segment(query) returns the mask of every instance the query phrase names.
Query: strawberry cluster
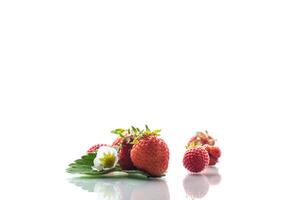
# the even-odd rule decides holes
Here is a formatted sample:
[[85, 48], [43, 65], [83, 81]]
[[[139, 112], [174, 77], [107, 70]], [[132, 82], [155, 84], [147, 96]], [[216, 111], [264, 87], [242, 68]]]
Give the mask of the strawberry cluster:
[[[134, 127], [127, 129], [116, 129], [111, 132], [117, 135], [117, 137], [111, 144], [98, 144], [94, 145], [87, 150], [86, 154], [69, 165], [69, 167], [65, 170], [70, 173], [101, 176], [116, 174], [126, 174], [129, 176], [160, 177], [164, 175], [168, 168], [169, 162], [169, 149], [165, 141], [159, 137], [160, 130], [150, 130], [146, 124], [145, 129], [141, 129]], [[215, 165], [218, 161], [221, 155], [221, 149], [215, 145], [216, 140], [206, 132], [197, 132], [188, 142], [186, 146], [186, 151], [183, 158], [183, 164], [185, 168], [191, 172], [196, 173], [200, 172], [210, 165]]]
[[218, 161], [221, 155], [221, 151], [219, 147], [215, 146], [215, 141], [216, 141], [213, 137], [209, 135], [207, 131], [205, 133], [201, 132], [197, 132], [188, 142], [186, 148], [187, 149], [184, 155], [183, 160], [183, 164], [186, 169], [191, 172], [196, 173], [203, 171], [207, 166], [211, 165], [215, 165]]
[[153, 177], [159, 177], [163, 175], [166, 171], [168, 167], [169, 159], [169, 150], [167, 145], [164, 140], [159, 137], [160, 130], [155, 130], [151, 131], [146, 124], [145, 129], [142, 130], [138, 128], [132, 127], [129, 129], [116, 129], [111, 132], [118, 136], [112, 144], [113, 145], [100, 144], [92, 146], [86, 153], [92, 153], [96, 151], [103, 146], [109, 146], [114, 148], [118, 150], [118, 163], [121, 170], [138, 170], [143, 171], [147, 173]]

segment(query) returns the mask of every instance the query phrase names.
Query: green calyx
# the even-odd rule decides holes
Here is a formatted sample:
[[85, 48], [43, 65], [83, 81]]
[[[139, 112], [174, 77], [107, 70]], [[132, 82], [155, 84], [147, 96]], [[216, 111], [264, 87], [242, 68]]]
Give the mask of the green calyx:
[[117, 128], [119, 129], [112, 130], [111, 133], [118, 135], [121, 137], [125, 137], [124, 136], [126, 132], [126, 130], [121, 128]]
[[187, 144], [186, 149], [191, 149], [197, 147], [203, 146], [198, 140], [194, 140], [196, 141], [192, 141], [188, 146]]
[[161, 129], [156, 129], [152, 131], [150, 129], [147, 124], [146, 126], [145, 124], [145, 129], [141, 130], [138, 128], [136, 128], [132, 126], [132, 130], [134, 133], [134, 139], [132, 143], [133, 144], [137, 144], [140, 139], [146, 136], [154, 135], [155, 136], [159, 136], [161, 131]]
[[112, 131], [111, 132], [111, 133], [116, 134], [125, 139], [132, 144], [137, 144], [140, 139], [146, 136], [154, 135], [155, 136], [159, 136], [161, 131], [161, 129], [156, 129], [152, 130], [147, 126], [149, 125], [145, 125], [145, 127], [146, 128], [142, 129], [132, 126], [130, 128], [126, 130], [126, 129], [119, 128]]

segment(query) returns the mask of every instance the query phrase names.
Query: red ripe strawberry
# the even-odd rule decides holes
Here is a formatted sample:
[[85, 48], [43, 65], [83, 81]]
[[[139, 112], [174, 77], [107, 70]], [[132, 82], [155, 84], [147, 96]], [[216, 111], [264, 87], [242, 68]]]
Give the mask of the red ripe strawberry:
[[[111, 132], [113, 132], [113, 133], [117, 132], [118, 135], [121, 135], [112, 143], [112, 147], [113, 146], [119, 147], [119, 150], [118, 155], [119, 161], [118, 161], [121, 168], [121, 169], [126, 170], [130, 170], [135, 169], [130, 157], [130, 154], [133, 144], [131, 144], [132, 140], [132, 136], [130, 133], [130, 131], [126, 132], [125, 133], [125, 129], [117, 129]], [[118, 130], [121, 130], [119, 133]]]
[[207, 151], [202, 147], [195, 147], [197, 148], [192, 148], [187, 150], [184, 155], [183, 162], [184, 167], [191, 172], [197, 173], [202, 171], [203, 170], [208, 166], [209, 162], [209, 156]]
[[206, 144], [213, 145], [215, 144], [215, 140], [212, 136], [208, 135], [208, 134], [207, 130], [206, 133], [201, 132], [197, 132], [196, 135], [191, 138], [188, 143], [188, 147], [193, 147]]
[[209, 166], [210, 165], [211, 166], [215, 165], [218, 161], [218, 158], [217, 158], [210, 156]]
[[98, 150], [101, 146], [108, 146], [105, 144], [97, 144], [95, 145], [94, 145], [87, 150], [87, 153], [93, 153]]
[[133, 144], [127, 142], [123, 142], [120, 147], [119, 154], [118, 153], [120, 167], [124, 170], [130, 170], [135, 169], [135, 168], [132, 162], [130, 155], [132, 148]]
[[[221, 151], [219, 147], [215, 146], [210, 146], [209, 153], [211, 155], [216, 158], [219, 158], [221, 155]], [[208, 144], [207, 146], [209, 146]]]
[[218, 161], [218, 159], [221, 155], [221, 151], [219, 147], [213, 146], [207, 144], [203, 146], [207, 151], [209, 155], [210, 159], [209, 165], [215, 165]]
[[131, 151], [131, 158], [134, 165], [136, 167], [141, 170], [146, 172], [153, 176], [162, 176], [166, 171], [168, 167], [169, 157], [169, 150], [167, 145], [163, 140], [159, 138], [155, 135], [146, 135], [142, 137], [141, 137], [133, 147]]

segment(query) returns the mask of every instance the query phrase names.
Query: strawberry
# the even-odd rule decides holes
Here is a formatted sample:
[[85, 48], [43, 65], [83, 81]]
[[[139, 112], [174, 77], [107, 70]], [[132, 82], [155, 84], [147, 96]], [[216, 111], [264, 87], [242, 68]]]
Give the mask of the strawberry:
[[144, 171], [148, 173], [152, 176], [162, 176], [168, 167], [169, 155], [169, 151], [167, 146], [165, 142], [161, 139], [157, 137], [160, 130], [155, 130], [151, 132], [147, 125], [145, 130], [141, 130], [137, 128], [133, 127], [130, 129], [116, 129], [111, 132], [120, 136], [113, 142], [113, 146], [119, 147], [119, 162], [120, 166], [123, 170], [138, 169]]
[[[141, 131], [137, 134], [133, 143], [135, 143], [132, 148], [131, 153], [131, 159], [135, 167], [150, 174], [152, 176], [157, 176], [155, 177], [161, 176], [165, 173], [168, 167], [169, 157], [169, 150], [167, 145], [164, 140], [163, 140], [157, 136], [159, 131], [160, 130], [156, 130], [152, 133], [146, 125], [146, 132]], [[138, 131], [134, 131], [135, 133]]]
[[216, 146], [213, 146], [206, 144], [203, 147], [205, 148], [209, 155], [210, 159], [209, 165], [215, 165], [218, 161], [219, 157], [221, 156], [221, 152], [220, 148]]
[[188, 147], [190, 147], [202, 145], [206, 144], [213, 145], [215, 144], [215, 139], [211, 136], [209, 135], [207, 131], [205, 133], [201, 132], [197, 132], [196, 135], [191, 138], [188, 143]]
[[120, 167], [124, 170], [131, 170], [135, 169], [135, 168], [133, 164], [130, 156], [133, 144], [127, 142], [123, 142], [120, 147], [120, 149], [118, 155], [119, 159], [119, 163]]
[[184, 155], [183, 162], [184, 167], [191, 172], [197, 173], [202, 171], [203, 170], [208, 166], [209, 162], [209, 156], [207, 151], [202, 147], [195, 147], [197, 148], [192, 148], [187, 150]]
[[202, 146], [206, 149], [208, 153], [210, 158], [209, 165], [214, 165], [218, 162], [218, 158], [221, 156], [221, 152], [219, 147], [215, 147], [215, 139], [211, 136], [209, 135], [207, 131], [205, 133], [201, 132], [197, 132], [195, 136], [192, 137], [189, 141], [187, 145], [187, 149], [194, 148], [196, 148]]
[[105, 144], [97, 144], [95, 145], [94, 145], [87, 150], [87, 153], [93, 153], [97, 151], [101, 146], [109, 146]]
[[118, 147], [119, 149], [118, 156], [119, 160], [119, 164], [122, 170], [131, 170], [135, 169], [130, 157], [130, 154], [133, 144], [131, 144], [133, 140], [133, 136], [130, 129], [127, 130], [123, 129], [116, 129], [112, 131], [111, 132], [120, 136], [112, 143], [112, 146]]
[[209, 166], [210, 165], [211, 166], [215, 165], [218, 161], [218, 158], [217, 158], [210, 156]]
[[[208, 153], [212, 156], [216, 158], [219, 158], [221, 155], [221, 151], [219, 147], [215, 146], [210, 146], [209, 152]], [[208, 144], [207, 146], [209, 146]]]

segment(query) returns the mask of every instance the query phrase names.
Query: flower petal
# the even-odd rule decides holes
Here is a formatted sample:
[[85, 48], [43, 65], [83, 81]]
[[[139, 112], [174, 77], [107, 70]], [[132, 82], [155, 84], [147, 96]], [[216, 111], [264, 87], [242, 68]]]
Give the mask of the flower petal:
[[103, 170], [103, 165], [101, 163], [100, 158], [96, 157], [93, 162], [94, 162], [94, 168], [99, 171]]
[[[99, 165], [103, 166], [102, 167], [102, 169], [106, 170], [111, 169], [115, 167], [118, 161], [118, 154], [115, 148], [111, 147], [103, 146], [100, 148], [99, 148], [95, 159], [94, 162], [95, 168], [99, 168]], [[109, 166], [105, 166], [105, 161], [109, 161], [105, 159], [111, 159], [113, 157], [113, 163], [111, 163], [112, 160], [110, 160], [110, 163]]]

